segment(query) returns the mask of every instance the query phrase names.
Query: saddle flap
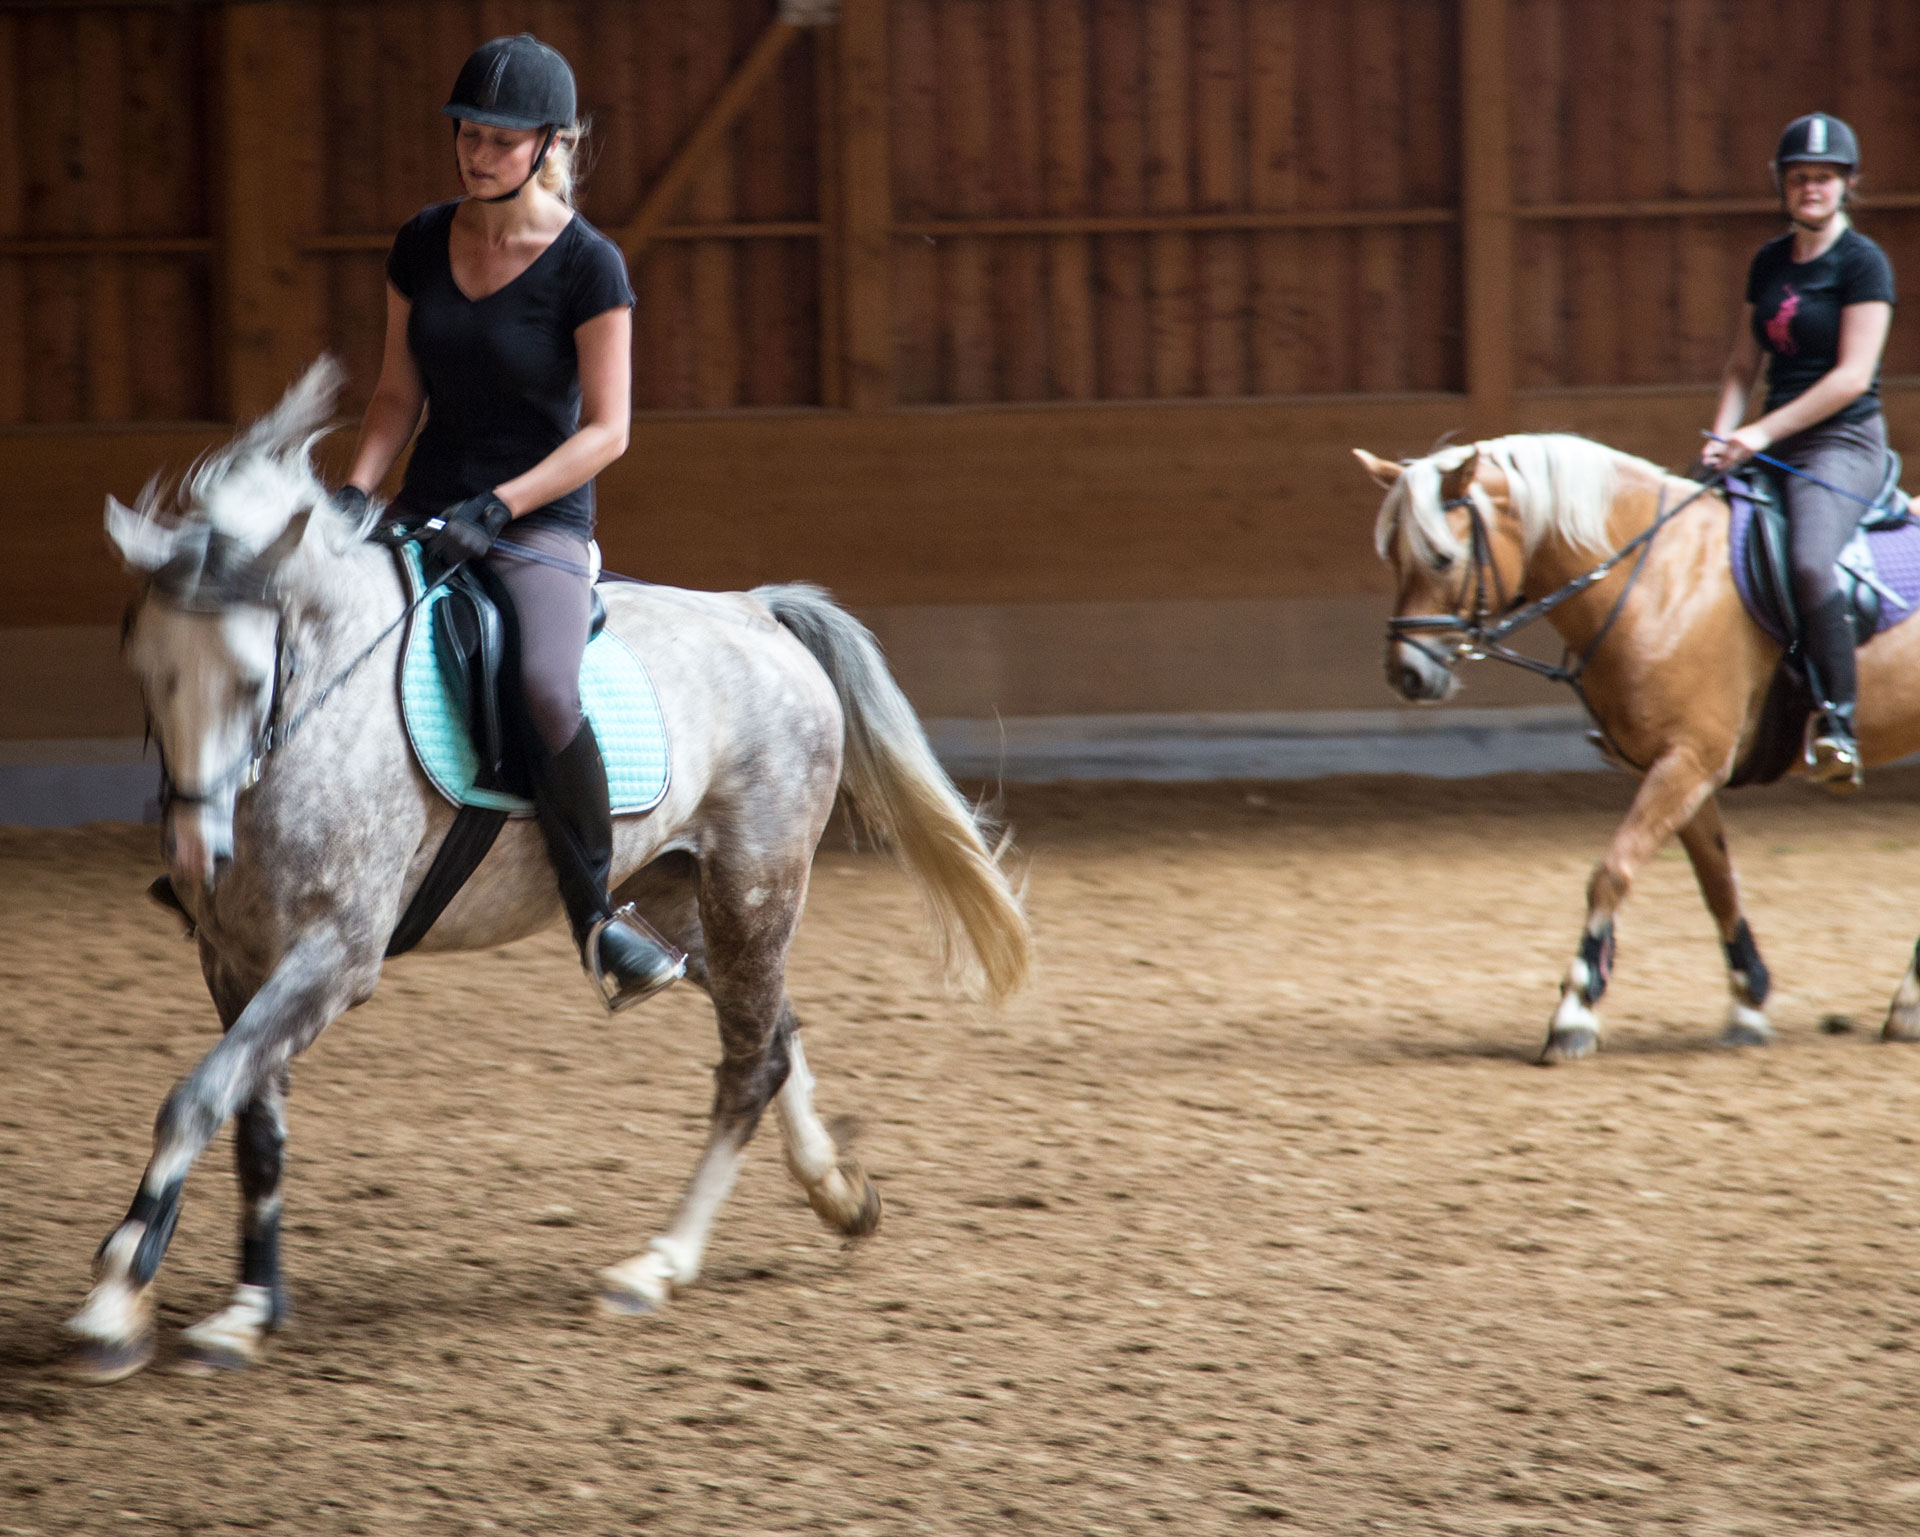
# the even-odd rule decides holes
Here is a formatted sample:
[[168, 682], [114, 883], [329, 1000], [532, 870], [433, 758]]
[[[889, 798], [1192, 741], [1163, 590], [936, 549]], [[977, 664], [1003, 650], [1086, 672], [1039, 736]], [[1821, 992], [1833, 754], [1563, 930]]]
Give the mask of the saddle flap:
[[1900, 486], [1903, 468], [1902, 457], [1890, 448], [1886, 456], [1886, 468], [1880, 485], [1873, 499], [1873, 505], [1862, 519], [1861, 527], [1869, 532], [1897, 528], [1912, 516], [1910, 499]]
[[499, 679], [505, 651], [504, 631], [500, 615], [490, 598], [455, 578], [434, 608], [433, 641], [436, 659], [460, 701], [480, 764], [482, 784], [496, 787], [501, 783], [505, 757], [505, 742], [499, 699]]

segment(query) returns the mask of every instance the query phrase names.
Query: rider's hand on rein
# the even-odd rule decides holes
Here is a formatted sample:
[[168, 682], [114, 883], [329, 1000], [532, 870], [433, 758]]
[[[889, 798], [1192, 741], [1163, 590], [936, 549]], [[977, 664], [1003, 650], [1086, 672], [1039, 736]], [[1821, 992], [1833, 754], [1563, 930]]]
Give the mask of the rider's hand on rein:
[[465, 563], [483, 557], [512, 518], [511, 510], [491, 491], [459, 502], [425, 525], [423, 532], [428, 536], [422, 550], [423, 563], [436, 578]]

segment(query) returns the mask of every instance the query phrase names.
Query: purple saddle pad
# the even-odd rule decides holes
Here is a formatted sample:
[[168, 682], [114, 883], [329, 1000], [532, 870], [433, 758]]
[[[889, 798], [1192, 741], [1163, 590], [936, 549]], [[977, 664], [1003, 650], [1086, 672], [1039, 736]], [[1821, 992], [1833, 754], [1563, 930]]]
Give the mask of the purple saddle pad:
[[[1875, 634], [1896, 625], [1920, 610], [1920, 523], [1911, 519], [1893, 529], [1864, 534], [1874, 582], [1896, 596], [1898, 602], [1881, 593]], [[1736, 485], [1730, 487], [1731, 524], [1730, 551], [1731, 574], [1744, 604], [1759, 626], [1782, 645], [1791, 641], [1782, 618], [1754, 589], [1748, 547], [1754, 533], [1755, 508]], [[1859, 547], [1858, 539], [1843, 552], [1843, 564], [1855, 565], [1854, 553]], [[1840, 580], [1844, 591], [1858, 585], [1843, 570]]]

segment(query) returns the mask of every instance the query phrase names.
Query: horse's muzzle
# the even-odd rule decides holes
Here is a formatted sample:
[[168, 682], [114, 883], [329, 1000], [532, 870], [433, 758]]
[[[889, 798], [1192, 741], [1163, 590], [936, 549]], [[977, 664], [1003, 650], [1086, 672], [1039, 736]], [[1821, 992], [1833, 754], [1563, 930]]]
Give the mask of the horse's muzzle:
[[232, 862], [234, 849], [231, 814], [219, 815], [210, 804], [171, 807], [166, 816], [163, 845], [168, 870], [176, 885], [211, 891]]
[[1405, 639], [1390, 640], [1386, 650], [1385, 669], [1388, 685], [1410, 702], [1430, 703], [1446, 699], [1458, 690], [1458, 681], [1451, 669]]

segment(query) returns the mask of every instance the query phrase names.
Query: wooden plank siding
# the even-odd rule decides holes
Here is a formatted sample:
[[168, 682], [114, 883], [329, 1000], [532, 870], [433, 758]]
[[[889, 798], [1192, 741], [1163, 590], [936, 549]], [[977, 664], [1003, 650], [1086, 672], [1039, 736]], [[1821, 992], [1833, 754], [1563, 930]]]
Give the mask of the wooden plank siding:
[[[1771, 0], [980, 0], [845, 0], [854, 23], [788, 48], [700, 166], [637, 265], [636, 409], [642, 412], [1464, 391], [1468, 356], [1503, 356], [1518, 391], [1709, 383], [1726, 352], [1747, 257], [1773, 228], [1765, 164], [1781, 122], [1816, 103], [1852, 119], [1867, 146], [1858, 222], [1911, 274], [1920, 264], [1920, 9], [1907, 0], [1852, 0], [1830, 30], [1785, 29]], [[254, 407], [318, 338], [348, 362], [352, 407], [373, 383], [384, 322], [383, 248], [402, 220], [457, 190], [439, 102], [466, 51], [500, 29], [535, 28], [574, 56], [592, 134], [582, 212], [605, 228], [622, 228], [779, 12], [778, 0], [269, 0], [262, 6], [49, 3], [0, 7], [0, 357], [0, 427], [220, 418]], [[1504, 91], [1485, 106], [1508, 136], [1511, 277], [1463, 265], [1461, 35], [1468, 3], [1501, 20], [1508, 41]], [[221, 86], [231, 16], [254, 8], [315, 42], [272, 62], [272, 89]], [[258, 184], [280, 213], [226, 187], [252, 149], [305, 137], [310, 164]], [[289, 335], [263, 343], [236, 309], [265, 280]], [[261, 279], [255, 213], [308, 243]], [[1469, 293], [1505, 292], [1500, 336], [1471, 335]], [[1898, 323], [1887, 372], [1920, 373], [1920, 327]], [[325, 105], [296, 133], [281, 122], [300, 99]]]
[[[626, 228], [655, 187], [681, 188], [636, 261], [635, 447], [601, 489], [615, 564], [702, 584], [813, 575], [870, 604], [1371, 590], [1361, 485], [1348, 484], [1346, 433], [1380, 451], [1419, 451], [1447, 429], [1580, 425], [1677, 463], [1709, 408], [1752, 250], [1777, 230], [1766, 164], [1781, 124], [1816, 106], [1852, 120], [1866, 147], [1857, 222], [1920, 284], [1920, 11], [1914, 0], [1851, 0], [1834, 26], [1809, 29], [1783, 0], [967, 0], [842, 0], [842, 21], [794, 37], [697, 165], [676, 157], [781, 14], [779, 0], [282, 0], [78, 5], [0, 4], [0, 459], [23, 475], [39, 553], [79, 575], [0, 577], [0, 625], [103, 612], [97, 505], [264, 404], [323, 345], [347, 362], [352, 412], [374, 383], [385, 319], [384, 249], [405, 218], [457, 191], [442, 100], [464, 55], [487, 36], [530, 28], [570, 53], [592, 125], [581, 211], [604, 230]], [[1920, 425], [1920, 323], [1898, 314], [1885, 366], [1900, 433]], [[1505, 67], [1489, 67], [1461, 42], [1472, 21], [1498, 22]]]

